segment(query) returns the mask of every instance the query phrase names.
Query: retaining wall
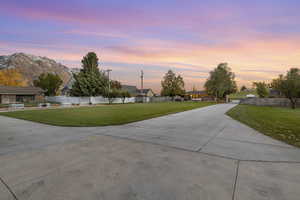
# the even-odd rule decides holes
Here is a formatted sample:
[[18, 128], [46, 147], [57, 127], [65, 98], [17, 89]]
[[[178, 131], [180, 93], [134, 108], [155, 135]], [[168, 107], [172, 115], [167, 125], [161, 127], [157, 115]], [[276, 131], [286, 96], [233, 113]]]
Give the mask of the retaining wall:
[[[242, 99], [240, 100], [240, 104], [252, 105], [261, 106], [275, 106], [286, 107], [290, 107], [291, 105], [290, 100], [286, 98], [245, 98], [247, 99]], [[300, 106], [300, 99], [298, 99], [297, 104], [297, 106]]]

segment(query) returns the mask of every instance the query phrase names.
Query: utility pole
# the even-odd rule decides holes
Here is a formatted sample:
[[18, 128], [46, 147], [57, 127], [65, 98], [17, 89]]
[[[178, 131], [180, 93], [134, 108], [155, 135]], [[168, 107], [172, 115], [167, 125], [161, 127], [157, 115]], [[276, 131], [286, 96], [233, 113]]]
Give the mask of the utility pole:
[[143, 70], [141, 70], [141, 94], [143, 94], [143, 83], [144, 75]]
[[113, 70], [109, 69], [106, 69], [108, 70], [104, 70], [107, 72], [108, 82], [108, 90], [110, 93], [110, 72]]

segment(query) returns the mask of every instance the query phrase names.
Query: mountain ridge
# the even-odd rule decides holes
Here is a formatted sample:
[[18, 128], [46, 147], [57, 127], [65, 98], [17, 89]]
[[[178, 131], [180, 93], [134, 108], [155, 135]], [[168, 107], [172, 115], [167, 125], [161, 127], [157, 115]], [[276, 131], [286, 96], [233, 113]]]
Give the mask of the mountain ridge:
[[33, 81], [37, 79], [41, 73], [54, 73], [59, 75], [63, 81], [63, 85], [66, 85], [71, 78], [72, 76], [71, 69], [60, 63], [54, 60], [44, 56], [38, 56], [30, 54], [28, 54], [20, 52], [21, 53], [16, 53], [9, 55], [1, 55], [0, 58], [0, 70], [7, 69], [16, 69], [22, 74], [23, 78], [27, 81], [29, 86], [33, 86]]

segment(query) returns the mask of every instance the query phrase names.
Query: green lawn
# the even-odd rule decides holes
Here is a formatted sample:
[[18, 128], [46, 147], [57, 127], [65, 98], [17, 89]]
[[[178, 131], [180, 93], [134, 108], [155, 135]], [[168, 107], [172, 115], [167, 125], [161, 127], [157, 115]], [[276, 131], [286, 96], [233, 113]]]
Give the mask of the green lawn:
[[231, 99], [238, 99], [247, 98], [245, 97], [249, 94], [252, 94], [258, 96], [256, 90], [252, 90], [250, 91], [242, 91], [235, 93], [230, 94], [229, 97]]
[[289, 108], [269, 107], [263, 107], [248, 105], [238, 105], [226, 113], [231, 117], [249, 126], [269, 136], [295, 146], [300, 147], [300, 109], [293, 110]]
[[106, 105], [87, 107], [67, 108], [57, 109], [37, 110], [33, 110], [10, 112], [0, 113], [0, 115], [43, 123], [52, 125], [63, 126], [101, 126], [123, 124], [131, 122], [143, 120], [160, 116], [173, 113], [189, 110], [215, 104], [211, 102], [166, 102], [164, 103], [155, 103], [133, 104], [128, 104]]

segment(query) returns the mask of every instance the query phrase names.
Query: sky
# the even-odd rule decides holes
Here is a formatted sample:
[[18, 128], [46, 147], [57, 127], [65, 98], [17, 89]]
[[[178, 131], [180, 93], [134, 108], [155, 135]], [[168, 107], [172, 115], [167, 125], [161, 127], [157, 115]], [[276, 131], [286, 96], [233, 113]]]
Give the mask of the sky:
[[161, 0], [61, 0], [11, 0], [0, 2], [0, 55], [7, 55], [17, 52], [22, 52], [51, 58], [71, 68], [80, 68], [82, 56], [91, 51], [96, 52], [100, 60], [100, 69], [112, 69], [112, 78], [120, 81], [124, 84], [140, 86], [140, 70], [144, 71], [145, 76], [144, 87], [153, 89], [158, 93], [163, 75], [171, 68], [175, 73], [182, 75], [186, 84], [186, 90], [191, 90], [194, 86], [198, 89], [202, 89], [210, 71], [214, 69], [219, 63], [226, 62], [236, 75], [236, 80], [239, 86], [244, 85], [251, 87], [253, 81], [268, 81], [287, 71], [290, 67], [300, 67], [300, 0], [294, 0]]

